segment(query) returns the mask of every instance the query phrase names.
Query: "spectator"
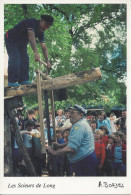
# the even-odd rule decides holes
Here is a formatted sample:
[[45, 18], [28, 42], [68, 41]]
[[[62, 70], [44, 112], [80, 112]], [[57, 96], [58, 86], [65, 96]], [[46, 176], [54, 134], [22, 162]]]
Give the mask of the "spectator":
[[111, 124], [109, 120], [106, 116], [106, 113], [104, 111], [100, 111], [99, 116], [98, 114], [97, 126], [98, 124], [97, 128], [98, 130], [100, 126], [105, 125], [107, 128], [109, 132], [110, 135], [111, 133]]
[[126, 176], [126, 144], [122, 142], [124, 134], [122, 133], [124, 132], [118, 131], [115, 134], [115, 142], [116, 142], [112, 147], [112, 157], [113, 157], [112, 161], [113, 159], [112, 164], [112, 176]]
[[65, 113], [64, 114], [66, 118], [67, 119], [65, 120], [70, 119], [70, 114], [69, 109], [65, 109]]
[[112, 176], [112, 147], [115, 142], [114, 137], [114, 135], [108, 135], [108, 143], [106, 147], [106, 157], [103, 169], [104, 174], [103, 172], [103, 174], [107, 176]]
[[73, 106], [75, 107], [69, 107], [70, 110], [71, 120], [70, 120], [72, 124], [73, 125], [68, 138], [68, 143], [63, 144], [59, 144], [55, 143], [55, 144], [58, 148], [62, 148], [62, 149], [55, 151], [50, 147], [47, 147], [47, 150], [53, 155], [60, 155], [67, 154], [68, 160], [70, 161], [72, 169], [76, 176], [96, 176], [96, 171], [97, 161], [96, 156], [94, 150], [94, 137], [92, 131], [90, 127], [84, 118], [85, 113], [86, 113], [84, 108], [78, 105]]
[[99, 127], [103, 132], [102, 141], [105, 145], [105, 148], [107, 146], [108, 142], [108, 136], [109, 132], [106, 126], [104, 125], [103, 125]]
[[102, 176], [102, 168], [104, 164], [105, 158], [105, 146], [101, 139], [102, 139], [103, 134], [102, 130], [97, 130], [95, 133], [94, 138], [95, 136], [95, 151], [97, 159], [97, 174], [98, 176]]
[[122, 112], [121, 116], [116, 122], [117, 127], [119, 127], [118, 130], [124, 132], [126, 132], [126, 110], [122, 110]]
[[70, 134], [70, 129], [65, 129], [63, 132], [63, 138], [65, 142], [68, 142], [69, 132]]
[[109, 120], [110, 118], [111, 128], [111, 133], [117, 132], [116, 131], [115, 124], [116, 118], [115, 114], [112, 112], [110, 114]]
[[[71, 166], [69, 160], [67, 159], [67, 155], [64, 155], [64, 172], [66, 175], [67, 176], [72, 176], [72, 174], [73, 174], [71, 170]], [[66, 144], [67, 142], [68, 144], [68, 139], [70, 131], [70, 129], [65, 129], [63, 132], [63, 138]]]
[[97, 130], [97, 121], [91, 121], [90, 125], [92, 129], [93, 134], [95, 134], [95, 133]]
[[62, 127], [64, 122], [65, 122], [66, 118], [63, 114], [63, 110], [61, 109], [60, 108], [57, 112], [58, 116], [56, 116], [57, 125], [55, 126], [60, 127]]
[[87, 119], [87, 121], [89, 124], [90, 126], [92, 121], [96, 121], [98, 116], [96, 111], [91, 111], [89, 114], [89, 119]]
[[[40, 163], [42, 163], [40, 153], [41, 155], [41, 146], [39, 138], [40, 138], [40, 132], [36, 129], [34, 129], [35, 125], [35, 122], [33, 120], [29, 119], [25, 122], [25, 124], [26, 130], [23, 130], [19, 133], [21, 134], [25, 145], [27, 149], [29, 155], [31, 159], [36, 171], [39, 176], [41, 175], [42, 168], [42, 164]], [[35, 137], [35, 139], [32, 138]]]
[[[52, 163], [53, 171], [53, 176], [64, 176], [64, 155], [56, 155], [58, 156], [53, 156], [53, 165]], [[58, 144], [64, 144], [65, 142], [63, 138], [62, 133], [60, 130], [56, 130], [56, 136]]]
[[22, 123], [22, 130], [26, 129], [25, 128], [25, 127], [24, 123], [29, 119], [35, 122], [37, 122], [36, 118], [35, 117], [35, 111], [33, 109], [29, 109], [27, 112], [27, 118], [24, 119]]

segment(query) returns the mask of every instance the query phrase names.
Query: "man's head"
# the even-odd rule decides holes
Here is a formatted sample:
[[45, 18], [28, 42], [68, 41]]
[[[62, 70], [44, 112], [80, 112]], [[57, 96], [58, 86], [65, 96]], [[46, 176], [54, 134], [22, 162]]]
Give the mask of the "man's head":
[[89, 113], [90, 119], [90, 121], [92, 121], [96, 120], [97, 116], [97, 112], [96, 111], [92, 111]]
[[70, 114], [69, 109], [66, 109], [64, 113], [64, 114], [67, 120], [68, 119], [70, 118]]
[[102, 125], [98, 128], [104, 132], [104, 135], [108, 135], [109, 134], [109, 130], [108, 129], [105, 125]]
[[40, 26], [40, 30], [43, 31], [47, 30], [49, 28], [53, 25], [54, 20], [52, 16], [48, 15], [41, 15]]
[[82, 107], [76, 104], [75, 103], [74, 107], [69, 107], [70, 117], [71, 117], [70, 120], [71, 123], [74, 124], [79, 121], [79, 120], [83, 118], [83, 117], [86, 113], [86, 110]]
[[31, 119], [35, 118], [35, 111], [33, 109], [29, 109], [27, 113], [28, 117], [28, 119], [29, 119], [33, 120]]
[[126, 119], [126, 110], [122, 110], [122, 118]]
[[68, 138], [70, 131], [69, 129], [65, 129], [63, 132], [63, 136], [64, 138]]
[[60, 130], [56, 130], [56, 135], [57, 139], [63, 138], [62, 137], [62, 131]]
[[104, 121], [102, 120], [106, 119], [106, 113], [104, 111], [100, 111], [98, 117], [100, 121]]
[[102, 139], [103, 133], [103, 131], [99, 129], [95, 132], [94, 138], [96, 139], [94, 140], [98, 140]]
[[35, 126], [35, 122], [29, 119], [25, 122], [25, 128], [29, 131], [31, 131]]
[[94, 130], [95, 131], [97, 127], [97, 121], [95, 120], [93, 121], [91, 121], [90, 125], [93, 131]]
[[57, 112], [58, 116], [62, 116], [63, 114], [63, 110], [61, 109], [60, 108]]
[[121, 142], [122, 141], [124, 137], [124, 133], [120, 131], [118, 131], [114, 133], [115, 137], [115, 141], [117, 142]]

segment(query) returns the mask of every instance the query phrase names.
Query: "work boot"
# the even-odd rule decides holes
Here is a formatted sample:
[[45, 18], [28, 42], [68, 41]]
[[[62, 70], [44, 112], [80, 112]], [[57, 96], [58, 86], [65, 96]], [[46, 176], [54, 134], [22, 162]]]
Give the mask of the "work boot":
[[8, 81], [8, 86], [11, 87], [20, 86], [20, 84], [16, 82], [13, 83], [9, 82]]
[[21, 80], [20, 85], [23, 85], [32, 84], [32, 82], [28, 81], [22, 81]]

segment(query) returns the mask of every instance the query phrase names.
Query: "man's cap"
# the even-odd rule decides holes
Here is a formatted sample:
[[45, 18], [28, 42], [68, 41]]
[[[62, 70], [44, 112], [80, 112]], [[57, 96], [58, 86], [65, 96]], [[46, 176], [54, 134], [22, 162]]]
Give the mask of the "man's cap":
[[78, 111], [84, 114], [88, 113], [87, 112], [87, 110], [86, 110], [81, 106], [76, 104], [72, 107], [67, 107], [70, 109]]
[[25, 125], [26, 126], [30, 125], [35, 126], [35, 121], [33, 121], [29, 119], [25, 122], [24, 126]]

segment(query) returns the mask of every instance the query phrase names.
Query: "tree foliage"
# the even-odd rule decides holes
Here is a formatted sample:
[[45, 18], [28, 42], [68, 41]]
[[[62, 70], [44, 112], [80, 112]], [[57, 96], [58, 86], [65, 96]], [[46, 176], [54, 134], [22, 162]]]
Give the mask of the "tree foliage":
[[[71, 104], [78, 103], [82, 105], [98, 105], [100, 104], [107, 105], [111, 108], [112, 105], [121, 105], [126, 104], [126, 86], [124, 82], [126, 75], [126, 4], [5, 4], [5, 31], [12, 27], [23, 19], [30, 18], [34, 18], [39, 19], [41, 14], [48, 14], [54, 16], [54, 25], [49, 29], [45, 33], [46, 44], [48, 49], [49, 57], [51, 63], [54, 69], [50, 73], [52, 77], [56, 77], [74, 72], [92, 69], [90, 68], [100, 67], [102, 74], [102, 80], [78, 86], [69, 87], [67, 91], [69, 100], [61, 102], [56, 102], [56, 108], [60, 106], [65, 106]], [[30, 59], [30, 80], [35, 79], [35, 69], [40, 65], [34, 61], [34, 54], [29, 44], [28, 46], [28, 51]], [[29, 98], [23, 98], [26, 104], [31, 107], [34, 105], [34, 100], [28, 97]], [[104, 102], [101, 98], [101, 95], [106, 95], [109, 101]], [[42, 52], [38, 43], [38, 48], [42, 59], [43, 59]], [[35, 95], [33, 99], [37, 99]]]

